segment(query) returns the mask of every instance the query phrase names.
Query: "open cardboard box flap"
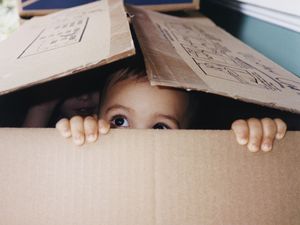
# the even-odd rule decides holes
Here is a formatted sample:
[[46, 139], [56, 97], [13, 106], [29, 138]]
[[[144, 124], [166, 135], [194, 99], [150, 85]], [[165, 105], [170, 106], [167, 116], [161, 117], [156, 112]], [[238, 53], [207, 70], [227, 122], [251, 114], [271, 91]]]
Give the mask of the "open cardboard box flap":
[[245, 101], [294, 112], [300, 113], [300, 79], [271, 61], [259, 53], [244, 44], [214, 24], [206, 18], [188, 19], [171, 16], [131, 6], [127, 6], [127, 10], [133, 15], [133, 23], [145, 60], [148, 76], [152, 84], [157, 85], [161, 85], [202, 91], [212, 93]]
[[275, 143], [272, 153], [260, 153], [254, 154], [240, 148], [235, 141], [233, 134], [226, 131], [191, 131], [175, 130], [171, 131], [147, 130], [113, 130], [94, 144], [77, 147], [71, 141], [61, 138], [57, 132], [51, 129], [1, 129], [0, 156], [0, 212], [1, 224], [12, 225], [102, 224], [111, 225], [147, 224], [152, 225], [212, 225], [219, 224], [230, 225], [234, 224], [253, 225], [299, 225], [300, 217], [300, 151], [296, 149], [300, 144], [300, 132], [289, 132], [285, 140]]
[[28, 21], [7, 40], [0, 43], [0, 94], [4, 94], [19, 89], [58, 78], [103, 65], [129, 56], [135, 54], [135, 50], [122, 0], [102, 0], [96, 2], [68, 9], [46, 16], [34, 18]]

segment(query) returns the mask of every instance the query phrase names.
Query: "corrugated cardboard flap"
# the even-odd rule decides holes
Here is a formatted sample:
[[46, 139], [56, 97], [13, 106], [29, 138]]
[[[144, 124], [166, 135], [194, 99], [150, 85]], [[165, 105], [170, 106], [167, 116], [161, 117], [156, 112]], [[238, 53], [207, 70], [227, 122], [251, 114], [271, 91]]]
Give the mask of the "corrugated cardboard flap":
[[145, 62], [149, 79], [153, 85], [161, 85], [195, 90], [207, 92], [262, 105], [294, 112], [300, 113], [300, 78], [292, 74], [257, 52], [212, 23], [206, 18], [190, 19], [171, 16], [145, 10], [135, 7], [128, 7], [129, 12], [134, 15], [133, 20], [134, 27], [145, 58]]
[[122, 0], [103, 0], [92, 3], [68, 9], [42, 17], [34, 18], [27, 22], [7, 40], [0, 43], [0, 50], [2, 54], [0, 56], [0, 94], [4, 94], [12, 91], [69, 75], [103, 65], [129, 56], [135, 54], [134, 46]]

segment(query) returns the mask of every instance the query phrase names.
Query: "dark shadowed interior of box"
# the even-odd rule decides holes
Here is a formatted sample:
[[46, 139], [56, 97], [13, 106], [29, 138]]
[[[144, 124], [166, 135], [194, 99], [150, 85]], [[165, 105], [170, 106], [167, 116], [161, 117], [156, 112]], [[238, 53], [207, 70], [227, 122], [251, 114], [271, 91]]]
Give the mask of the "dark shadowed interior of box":
[[[17, 91], [6, 95], [0, 96], [0, 127], [22, 127], [23, 121], [28, 110], [31, 106], [54, 99], [65, 99], [69, 97], [82, 95], [84, 93], [102, 89], [108, 74], [115, 66], [114, 62], [112, 65], [105, 66], [56, 80]], [[217, 95], [200, 92], [194, 92], [197, 103], [194, 108], [194, 117], [191, 129], [230, 129], [231, 123], [237, 119], [245, 119], [253, 117], [262, 118], [266, 117], [275, 118], [282, 118], [288, 125], [288, 130], [300, 130], [300, 115], [292, 113], [241, 101]], [[55, 115], [55, 110], [47, 127], [54, 127], [56, 122], [60, 119], [59, 115]]]

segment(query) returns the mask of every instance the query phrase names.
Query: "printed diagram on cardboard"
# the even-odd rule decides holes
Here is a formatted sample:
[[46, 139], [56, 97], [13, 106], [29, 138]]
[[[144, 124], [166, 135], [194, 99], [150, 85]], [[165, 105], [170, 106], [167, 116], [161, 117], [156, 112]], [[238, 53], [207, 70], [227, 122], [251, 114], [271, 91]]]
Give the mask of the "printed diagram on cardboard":
[[106, 9], [106, 1], [101, 0], [98, 5], [86, 5], [86, 9], [82, 11], [78, 7], [69, 9], [67, 13], [59, 13], [53, 14], [49, 16], [49, 20], [44, 23], [44, 29], [41, 24], [41, 32], [37, 36], [33, 38], [32, 42], [28, 45], [18, 57], [18, 59], [25, 57], [39, 54], [45, 52], [72, 45], [77, 44], [83, 39], [85, 31], [88, 25], [91, 16], [96, 13], [103, 13]]
[[172, 22], [168, 21], [168, 22], [156, 24], [160, 32], [162, 32], [163, 36], [170, 41], [177, 51], [181, 52], [181, 54], [186, 54], [187, 63], [194, 69], [196, 73], [201, 75], [201, 78], [210, 77], [243, 84], [276, 92], [280, 92], [284, 90], [295, 92], [295, 94], [300, 95], [300, 82], [296, 82], [292, 80], [282, 78], [276, 70], [266, 65], [259, 59], [254, 57], [250, 54], [239, 52], [232, 52], [223, 42], [223, 37], [218, 38], [221, 32], [217, 33], [211, 26], [210, 29], [205, 29], [205, 27], [195, 24]]
[[56, 23], [52, 24], [40, 32], [39, 34], [30, 45], [27, 46], [27, 47], [18, 58], [20, 58], [32, 55], [40, 54], [40, 53], [64, 47], [78, 43], [82, 40], [84, 33], [85, 29], [87, 26], [90, 17], [79, 17], [77, 18], [73, 18], [67, 20], [62, 23]]
[[122, 0], [103, 0], [53, 13], [45, 16], [35, 17], [27, 21], [13, 34], [4, 42], [0, 42], [0, 52], [5, 52], [5, 54], [0, 54], [0, 69], [1, 73], [0, 78], [0, 95], [5, 94], [23, 88], [28, 87], [66, 76], [69, 76], [80, 71], [84, 71], [128, 57], [135, 54], [135, 50], [128, 22]]

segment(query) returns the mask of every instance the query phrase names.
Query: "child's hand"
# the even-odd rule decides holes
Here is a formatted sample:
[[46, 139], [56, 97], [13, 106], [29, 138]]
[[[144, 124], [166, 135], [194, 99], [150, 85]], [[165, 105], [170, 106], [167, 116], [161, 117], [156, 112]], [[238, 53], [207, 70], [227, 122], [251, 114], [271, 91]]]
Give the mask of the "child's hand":
[[280, 119], [273, 119], [267, 118], [261, 119], [251, 118], [247, 120], [238, 120], [234, 121], [232, 125], [232, 129], [236, 136], [237, 142], [241, 145], [247, 145], [247, 148], [252, 152], [256, 152], [260, 150], [267, 152], [271, 150], [273, 146], [274, 139], [280, 140], [284, 137], [287, 129], [286, 123]]
[[66, 138], [72, 137], [74, 144], [78, 145], [82, 145], [86, 142], [88, 143], [96, 141], [100, 133], [101, 134], [107, 134], [110, 129], [110, 124], [103, 120], [97, 120], [97, 118], [90, 116], [84, 118], [79, 116], [75, 116], [70, 119], [71, 120], [66, 119], [62, 119], [56, 123], [56, 127], [62, 136]]

